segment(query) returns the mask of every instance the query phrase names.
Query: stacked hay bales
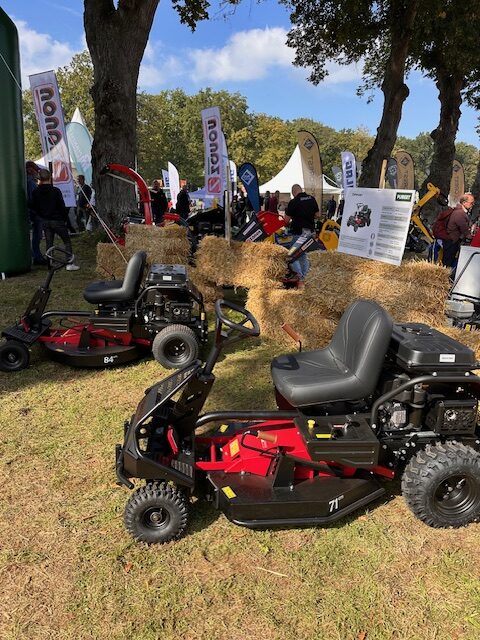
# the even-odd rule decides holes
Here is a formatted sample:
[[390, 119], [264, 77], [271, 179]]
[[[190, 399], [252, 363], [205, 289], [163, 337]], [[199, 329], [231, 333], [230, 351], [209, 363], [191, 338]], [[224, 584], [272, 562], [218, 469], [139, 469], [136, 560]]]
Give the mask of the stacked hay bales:
[[223, 238], [211, 236], [206, 236], [202, 240], [195, 256], [197, 269], [204, 279], [217, 285], [250, 288], [266, 287], [271, 288], [281, 288], [281, 278], [285, 275], [287, 267], [287, 251], [280, 246], [269, 243], [238, 242], [234, 241], [228, 242]]
[[109, 243], [99, 243], [97, 246], [97, 250], [96, 273], [103, 279], [123, 279], [124, 275], [125, 275], [126, 265], [131, 255], [126, 249], [125, 247], [116, 245]]
[[351, 302], [362, 297], [377, 301], [390, 313], [395, 321], [424, 322], [436, 326], [445, 325], [444, 304], [449, 288], [448, 270], [424, 261], [406, 261], [399, 267], [333, 252], [311, 254], [311, 267], [303, 290], [287, 290], [273, 291], [267, 287], [250, 291], [247, 306], [258, 318], [265, 336], [287, 344], [290, 339], [284, 335], [280, 328], [282, 321], [290, 324], [302, 335], [306, 348], [319, 348], [329, 341], [342, 314]]
[[129, 225], [126, 234], [126, 242], [125, 246], [128, 253], [132, 254], [136, 251], [143, 250], [147, 252], [147, 261], [149, 265], [154, 263], [173, 264], [187, 264], [190, 256], [190, 245], [185, 228], [174, 224], [164, 227], [159, 227], [147, 225]]
[[128, 261], [137, 250], [144, 250], [147, 254], [147, 266], [156, 263], [187, 265], [190, 255], [190, 244], [187, 237], [186, 229], [177, 225], [171, 225], [164, 227], [159, 227], [148, 225], [128, 225], [126, 236], [126, 242], [124, 247], [119, 247], [112, 244], [97, 244], [97, 273], [103, 278], [109, 278], [113, 276], [118, 279], [124, 278], [126, 263], [122, 256]]

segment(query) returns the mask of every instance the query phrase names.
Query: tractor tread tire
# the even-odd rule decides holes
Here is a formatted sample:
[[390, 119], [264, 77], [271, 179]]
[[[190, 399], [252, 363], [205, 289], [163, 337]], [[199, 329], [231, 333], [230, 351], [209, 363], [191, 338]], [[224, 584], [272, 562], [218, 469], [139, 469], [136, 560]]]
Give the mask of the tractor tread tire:
[[[462, 527], [480, 518], [480, 454], [473, 448], [458, 442], [439, 443], [429, 444], [424, 449], [419, 451], [408, 463], [403, 474], [401, 485], [402, 493], [408, 506], [415, 516], [428, 525], [435, 528], [452, 527]], [[454, 507], [448, 514], [442, 509], [440, 501], [436, 500], [436, 492], [442, 483], [446, 482], [450, 478], [463, 475], [469, 478], [472, 486], [472, 496], [468, 500], [468, 506], [455, 511]]]
[[[135, 491], [128, 500], [124, 513], [124, 523], [127, 530], [135, 540], [149, 544], [162, 544], [180, 538], [185, 531], [188, 523], [188, 500], [183, 492], [177, 488], [165, 482], [150, 482]], [[149, 527], [145, 522], [145, 515], [148, 509], [160, 508], [168, 512], [168, 520], [162, 528]]]

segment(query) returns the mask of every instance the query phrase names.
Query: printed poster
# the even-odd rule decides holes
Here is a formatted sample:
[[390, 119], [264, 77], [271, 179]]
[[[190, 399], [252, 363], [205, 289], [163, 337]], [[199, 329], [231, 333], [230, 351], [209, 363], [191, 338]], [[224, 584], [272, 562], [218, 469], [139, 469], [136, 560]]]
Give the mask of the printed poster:
[[338, 251], [349, 254], [397, 265], [401, 263], [405, 247], [416, 192], [412, 190], [374, 189], [360, 188], [346, 190], [344, 207], [339, 238]]

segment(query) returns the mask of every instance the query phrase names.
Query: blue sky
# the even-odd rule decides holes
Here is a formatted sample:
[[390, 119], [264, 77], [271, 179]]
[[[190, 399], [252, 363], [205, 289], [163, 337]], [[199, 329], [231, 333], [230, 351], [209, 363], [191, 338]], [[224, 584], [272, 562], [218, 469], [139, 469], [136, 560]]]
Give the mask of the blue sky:
[[[379, 121], [383, 97], [378, 93], [371, 104], [356, 95], [361, 69], [356, 67], [333, 67], [327, 80], [316, 87], [307, 82], [308, 71], [292, 66], [293, 52], [284, 44], [289, 22], [287, 9], [272, 0], [257, 4], [254, 0], [244, 1], [232, 15], [225, 17], [213, 8], [210, 21], [200, 23], [193, 34], [179, 20], [169, 1], [161, 0], [141, 69], [140, 88], [152, 93], [165, 89], [180, 87], [192, 94], [207, 86], [220, 90], [238, 91], [246, 96], [250, 109], [286, 119], [309, 117], [338, 129], [364, 126], [374, 134]], [[17, 23], [20, 38], [24, 88], [29, 74], [67, 65], [73, 54], [86, 48], [82, 18], [83, 0], [0, 0], [0, 5]], [[434, 83], [414, 73], [408, 81], [411, 94], [405, 105], [399, 134], [414, 137], [420, 132], [431, 131], [437, 124], [439, 107]], [[478, 136], [475, 131], [477, 113], [464, 104], [458, 140], [478, 145]]]

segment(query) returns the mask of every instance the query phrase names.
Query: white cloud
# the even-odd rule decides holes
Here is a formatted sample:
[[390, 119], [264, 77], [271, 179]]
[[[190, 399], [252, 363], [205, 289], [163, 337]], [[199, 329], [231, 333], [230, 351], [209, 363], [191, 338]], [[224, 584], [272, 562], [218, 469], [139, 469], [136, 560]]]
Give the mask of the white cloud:
[[[268, 76], [280, 72], [290, 79], [304, 82], [310, 73], [309, 69], [293, 67], [294, 51], [286, 45], [287, 30], [281, 27], [267, 27], [263, 29], [257, 28], [237, 33], [231, 36], [223, 47], [215, 48], [201, 48], [188, 50], [185, 55], [179, 56], [171, 55], [167, 57], [162, 54], [162, 43], [148, 43], [140, 73], [140, 86], [144, 88], [171, 86], [180, 80], [191, 82], [197, 85], [207, 85], [218, 86], [228, 82], [247, 82], [261, 80]], [[344, 66], [333, 63], [327, 65], [329, 73], [324, 82], [331, 85], [359, 81], [361, 77], [362, 65], [352, 65]]]
[[247, 81], [261, 79], [268, 75], [274, 67], [291, 67], [295, 52], [285, 44], [287, 31], [279, 27], [265, 29], [255, 29], [236, 33], [227, 42], [224, 47], [217, 49], [198, 49], [190, 51], [188, 55], [192, 64], [191, 75], [195, 81], [216, 83], [227, 81]]
[[28, 79], [28, 75], [54, 69], [68, 64], [71, 60], [74, 54], [82, 50], [82, 49], [75, 50], [69, 42], [59, 42], [47, 34], [40, 33], [30, 28], [26, 22], [22, 20], [14, 20], [18, 30], [19, 38], [22, 78], [22, 84], [23, 88], [28, 88], [29, 84]]

